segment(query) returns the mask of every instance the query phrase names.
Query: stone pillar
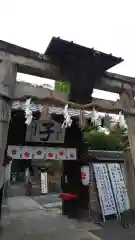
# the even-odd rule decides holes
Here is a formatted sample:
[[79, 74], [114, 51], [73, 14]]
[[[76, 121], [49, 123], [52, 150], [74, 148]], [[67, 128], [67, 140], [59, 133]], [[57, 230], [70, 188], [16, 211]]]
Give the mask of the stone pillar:
[[135, 177], [134, 170], [133, 161], [130, 148], [126, 148], [124, 151], [124, 156], [125, 154], [124, 161], [124, 166], [125, 178], [125, 182], [128, 192], [129, 199], [130, 201], [130, 205], [131, 209], [135, 209]]
[[[124, 115], [128, 128], [128, 132], [129, 148], [125, 150], [125, 158], [124, 165], [126, 177], [126, 182], [128, 194], [130, 200], [130, 204], [132, 209], [135, 209], [135, 115], [130, 115], [125, 113]], [[123, 92], [120, 96], [120, 100], [121, 106], [127, 109], [128, 110], [134, 107], [134, 99], [132, 93], [133, 92]]]
[[16, 79], [17, 69], [15, 65], [8, 61], [2, 61], [0, 64], [0, 226], [1, 224], [1, 217], [2, 199], [3, 193], [4, 177], [4, 173], [5, 169], [4, 165], [4, 158], [6, 158], [6, 150], [5, 152], [6, 147], [8, 131], [9, 123], [10, 119], [12, 102], [11, 100], [13, 96], [14, 92], [15, 85], [16, 83]]

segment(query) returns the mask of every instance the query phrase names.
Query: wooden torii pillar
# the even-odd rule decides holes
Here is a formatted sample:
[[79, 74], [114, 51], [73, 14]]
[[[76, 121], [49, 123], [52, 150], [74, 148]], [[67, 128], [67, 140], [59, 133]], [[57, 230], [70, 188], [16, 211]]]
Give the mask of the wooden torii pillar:
[[[126, 113], [124, 114], [127, 124], [128, 128], [128, 132], [129, 148], [126, 148], [125, 151], [125, 155], [124, 164], [125, 170], [126, 182], [128, 194], [130, 201], [131, 209], [135, 209], [135, 114], [126, 114]], [[133, 93], [132, 91], [124, 91], [124, 92], [120, 94], [120, 101], [122, 106], [128, 110], [132, 108], [134, 108], [135, 105]]]

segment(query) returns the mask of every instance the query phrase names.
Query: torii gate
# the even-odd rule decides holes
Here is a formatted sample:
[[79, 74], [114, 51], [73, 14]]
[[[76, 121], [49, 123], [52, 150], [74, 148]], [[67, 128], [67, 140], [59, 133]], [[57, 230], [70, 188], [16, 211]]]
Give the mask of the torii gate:
[[[97, 62], [92, 65], [93, 69], [98, 62], [98, 67], [99, 75], [92, 81], [88, 82], [90, 76], [95, 76], [92, 70], [88, 71], [89, 66], [87, 61], [84, 61], [86, 65], [83, 65], [83, 61], [81, 61], [81, 67], [83, 70], [87, 70], [87, 76], [83, 76], [83, 71], [81, 72], [81, 76], [72, 73], [78, 71], [78, 66], [74, 65], [76, 69], [72, 69], [73, 67], [69, 66], [69, 62], [76, 62], [76, 59], [73, 59], [75, 52], [70, 53], [70, 55], [67, 68], [61, 63], [65, 61], [63, 54], [62, 56], [62, 60], [54, 56], [56, 53], [56, 47], [54, 43], [58, 44], [59, 40], [64, 44], [69, 44], [76, 47], [77, 45], [73, 43], [69, 43], [63, 40], [53, 38], [49, 46], [45, 55], [4, 42], [0, 40], [0, 114], [0, 187], [2, 190], [4, 169], [3, 163], [6, 145], [11, 109], [12, 101], [16, 100], [25, 99], [28, 97], [32, 97], [34, 99], [38, 99], [42, 102], [47, 102], [48, 104], [63, 105], [67, 103], [71, 106], [77, 108], [90, 110], [94, 106], [100, 111], [114, 113], [122, 111], [127, 121], [129, 142], [132, 155], [133, 165], [135, 168], [135, 152], [134, 148], [135, 138], [135, 110], [134, 106], [135, 84], [135, 79], [133, 78], [122, 76], [117, 74], [105, 73], [106, 70], [116, 64], [123, 60], [116, 58], [111, 55], [112, 61], [110, 65], [100, 67], [101, 62], [99, 56], [103, 55], [104, 58], [109, 56], [96, 51], [92, 49], [83, 49], [84, 58], [88, 60], [90, 54], [96, 55]], [[75, 79], [78, 78], [79, 80], [85, 78], [84, 85], [86, 81], [88, 83], [82, 88], [82, 93], [80, 88], [77, 92], [77, 87], [79, 87], [80, 82], [76, 83], [75, 81], [70, 82], [72, 95], [69, 100], [74, 100], [74, 102], [69, 102], [65, 94], [47, 89], [31, 86], [26, 83], [20, 83], [16, 82], [16, 78], [17, 72], [33, 75], [56, 80], [70, 80], [71, 77]], [[93, 88], [112, 92], [119, 93], [120, 99], [115, 102], [98, 99], [90, 99], [90, 103], [86, 102], [88, 97], [88, 89], [92, 94]], [[135, 207], [135, 179], [133, 178], [131, 183], [133, 187], [132, 191], [132, 195], [134, 195], [134, 202], [133, 206]], [[76, 103], [76, 100], [79, 95], [80, 94], [81, 98], [80, 102]], [[83, 95], [86, 95], [84, 102], [83, 99]], [[85, 47], [78, 46], [80, 49]], [[60, 55], [58, 51], [56, 55]], [[52, 47], [53, 44], [53, 51], [51, 51]], [[76, 99], [73, 97], [76, 96]]]

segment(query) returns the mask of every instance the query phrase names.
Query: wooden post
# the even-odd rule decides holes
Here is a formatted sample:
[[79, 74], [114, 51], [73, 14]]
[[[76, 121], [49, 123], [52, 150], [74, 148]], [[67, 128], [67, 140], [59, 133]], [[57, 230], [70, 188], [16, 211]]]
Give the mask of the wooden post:
[[[130, 202], [130, 205], [132, 209], [135, 209], [135, 116], [133, 116], [125, 114], [125, 118], [128, 128], [128, 133], [129, 147], [128, 151], [126, 150], [125, 150], [124, 169], [125, 169], [126, 183], [128, 194]], [[132, 94], [132, 92], [130, 92], [126, 91], [128, 92], [123, 92], [120, 96], [120, 101], [122, 106], [128, 110], [129, 109], [134, 107], [134, 98]]]
[[0, 63], [0, 228], [1, 226], [1, 220], [2, 200], [3, 195], [4, 177], [4, 173], [5, 169], [4, 164], [4, 157], [6, 157], [5, 151], [7, 140], [9, 123], [10, 119], [12, 103], [12, 100], [11, 100], [14, 93], [14, 90], [16, 82], [16, 78], [17, 70], [16, 65], [13, 64], [8, 61], [4, 61]]

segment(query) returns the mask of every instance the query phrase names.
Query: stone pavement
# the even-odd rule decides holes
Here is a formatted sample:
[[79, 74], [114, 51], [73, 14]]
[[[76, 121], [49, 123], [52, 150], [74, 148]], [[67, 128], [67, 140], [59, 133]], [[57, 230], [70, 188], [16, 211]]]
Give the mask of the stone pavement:
[[97, 229], [94, 230], [93, 228], [92, 232], [97, 236], [101, 238], [99, 239], [106, 240], [121, 240], [119, 239], [124, 240], [135, 240], [135, 225], [130, 225], [130, 227], [126, 229], [127, 228], [123, 228], [120, 221], [118, 220], [108, 220], [110, 221], [106, 221], [105, 225], [101, 228], [97, 230]]
[[101, 239], [96, 237], [92, 233], [87, 230], [94, 229], [96, 228], [94, 224], [89, 223], [88, 229], [85, 227], [78, 225], [75, 221], [71, 220], [64, 216], [61, 216], [59, 209], [52, 209], [46, 210], [40, 205], [35, 201], [28, 197], [17, 197], [12, 197], [8, 199], [9, 211], [5, 212], [3, 218], [3, 231], [0, 237], [1, 240], [9, 240], [13, 239], [18, 240], [41, 240], [45, 239], [50, 240], [56, 239], [54, 240], [73, 240], [88, 240]]
[[120, 239], [125, 240], [129, 239], [130, 240], [135, 240], [135, 225], [132, 225], [130, 229], [125, 229], [121, 226], [120, 221], [115, 220], [107, 221], [104, 226], [100, 227], [95, 224], [89, 222], [85, 222], [68, 219], [67, 217], [61, 216], [61, 212], [60, 208], [55, 208], [54, 206], [51, 208], [45, 208], [36, 201], [28, 197], [23, 197], [17, 196], [15, 197], [10, 197], [8, 200], [8, 210], [5, 204], [3, 215], [3, 232], [0, 236], [0, 240], [9, 240], [13, 239], [18, 240], [38, 240], [40, 237], [40, 240], [46, 239], [48, 240], [55, 239], [64, 240], [68, 239], [73, 240], [106, 240], [114, 240], [112, 239], [118, 240]]

